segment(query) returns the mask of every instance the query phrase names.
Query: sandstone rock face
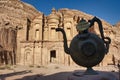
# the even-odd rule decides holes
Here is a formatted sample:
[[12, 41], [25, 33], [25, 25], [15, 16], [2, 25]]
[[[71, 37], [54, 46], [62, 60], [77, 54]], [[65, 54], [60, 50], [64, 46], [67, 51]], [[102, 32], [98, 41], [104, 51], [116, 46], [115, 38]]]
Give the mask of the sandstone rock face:
[[[18, 45], [18, 46], [17, 45], [15, 46], [13, 46], [19, 48], [19, 45], [20, 42], [19, 41], [23, 38], [22, 36], [26, 35], [23, 33], [25, 29], [26, 29], [27, 23], [27, 19], [33, 20], [35, 17], [40, 15], [42, 14], [35, 9], [35, 8], [28, 4], [24, 3], [19, 0], [0, 0], [0, 28], [1, 34], [0, 34], [2, 41], [0, 43], [1, 46], [5, 46], [1, 44], [3, 44], [3, 39], [6, 44], [8, 43], [6, 43], [7, 39], [8, 38], [4, 39], [6, 37], [4, 36], [5, 34], [10, 36], [9, 40], [10, 38], [13, 40], [11, 41], [16, 43], [15, 44], [18, 44]], [[16, 41], [12, 39], [13, 35], [9, 34], [14, 32], [15, 34], [14, 36], [17, 36], [17, 43]], [[12, 56], [11, 59], [12, 57], [11, 63], [13, 63], [13, 57], [16, 55], [11, 55]], [[10, 58], [10, 56], [7, 58], [6, 56], [5, 59], [6, 59], [5, 62]], [[18, 28], [22, 28], [22, 30], [20, 31], [18, 31]], [[6, 53], [5, 51], [5, 56], [6, 54], [7, 52], [8, 54], [8, 55], [10, 54], [8, 50]], [[7, 31], [9, 31], [12, 30], [10, 33], [6, 32]], [[18, 35], [20, 34], [22, 33], [24, 34], [22, 35]], [[2, 30], [7, 30], [5, 32]], [[9, 48], [7, 47], [9, 46], [5, 47], [3, 48]], [[1, 51], [1, 56], [4, 52], [2, 53]], [[4, 34], [1, 33], [3, 32]], [[11, 44], [13, 45], [14, 45], [14, 44]], [[13, 52], [12, 50], [11, 52]], [[14, 59], [15, 61], [15, 58]]]
[[26, 18], [28, 18], [32, 20], [37, 16], [41, 15], [40, 14], [35, 8], [30, 5], [26, 3], [24, 3], [19, 0], [0, 0], [0, 21], [1, 25], [0, 23], [1, 26], [7, 24], [5, 23], [10, 23], [13, 27], [16, 26], [24, 26], [25, 22], [26, 22]]
[[115, 53], [114, 54], [117, 60], [120, 60], [120, 50], [119, 52], [120, 48], [120, 22], [119, 22], [114, 26], [112, 27], [112, 31], [114, 36], [112, 40], [113, 40], [113, 45], [112, 46], [114, 47]]
[[[66, 34], [68, 39], [68, 43], [69, 45], [73, 37], [77, 34], [76, 27], [77, 24], [79, 20], [80, 20], [83, 18], [87, 20], [87, 21], [93, 18], [95, 16], [90, 15], [80, 11], [76, 10], [66, 9], [68, 8], [59, 9], [58, 11], [53, 8], [51, 14], [47, 16], [39, 12], [33, 7], [30, 5], [26, 3], [24, 3], [19, 0], [0, 0], [0, 28], [4, 28], [7, 29], [11, 28], [16, 31], [16, 50], [15, 55], [12, 55], [15, 57], [16, 61], [15, 63], [23, 65], [46, 65], [51, 63], [60, 64], [71, 65], [75, 65], [75, 64], [70, 57], [70, 56], [64, 53], [63, 45], [63, 41], [62, 34], [60, 33], [56, 33], [55, 28], [59, 27], [58, 26], [62, 28], [66, 31]], [[109, 53], [105, 57], [105, 59], [101, 62], [100, 66], [102, 66], [115, 63], [116, 61], [120, 59], [119, 52], [119, 27], [114, 27], [108, 23], [103, 20], [102, 19], [102, 23], [104, 28], [105, 36], [109, 36], [112, 40], [112, 44], [111, 44]], [[92, 32], [94, 32], [99, 35], [99, 31], [98, 26], [96, 23], [90, 30]]]

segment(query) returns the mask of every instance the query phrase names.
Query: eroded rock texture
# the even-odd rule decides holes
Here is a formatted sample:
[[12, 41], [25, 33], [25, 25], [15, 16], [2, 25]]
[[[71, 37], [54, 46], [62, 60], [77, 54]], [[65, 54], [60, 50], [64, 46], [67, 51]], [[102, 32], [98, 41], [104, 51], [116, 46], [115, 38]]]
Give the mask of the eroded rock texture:
[[[47, 16], [40, 12], [30, 5], [26, 3], [24, 3], [19, 0], [0, 0], [0, 48], [1, 53], [0, 58], [1, 56], [0, 60], [2, 64], [16, 64], [27, 65], [46, 65], [51, 63], [69, 65], [75, 65], [75, 64], [72, 60], [69, 55], [65, 54], [63, 48], [63, 41], [62, 34], [60, 33], [56, 33], [55, 28], [59, 27], [63, 28], [66, 32], [69, 44], [72, 39], [77, 33], [76, 29], [76, 25], [80, 19], [81, 20], [83, 18], [87, 20], [92, 19], [94, 16], [85, 13], [77, 10], [73, 10], [65, 8], [57, 10], [56, 11], [53, 7], [51, 14]], [[109, 36], [112, 40], [109, 53], [106, 55], [104, 60], [100, 63], [100, 67], [101, 66], [112, 64], [117, 64], [117, 62], [120, 58], [119, 48], [120, 40], [119, 34], [120, 25], [119, 23], [114, 26], [114, 27], [110, 24], [103, 20], [102, 19], [102, 23], [104, 28], [105, 36]], [[89, 30], [99, 35], [99, 32], [98, 25], [96, 24]], [[6, 52], [3, 51], [7, 50], [6, 51]]]

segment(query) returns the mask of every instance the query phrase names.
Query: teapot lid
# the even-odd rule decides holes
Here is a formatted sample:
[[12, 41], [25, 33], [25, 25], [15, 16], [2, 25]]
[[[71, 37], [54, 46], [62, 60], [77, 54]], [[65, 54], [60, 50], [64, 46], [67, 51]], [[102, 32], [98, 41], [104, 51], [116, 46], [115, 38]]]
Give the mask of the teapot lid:
[[89, 28], [90, 25], [91, 24], [82, 18], [78, 23], [76, 26], [77, 31], [79, 31], [80, 32], [85, 30]]

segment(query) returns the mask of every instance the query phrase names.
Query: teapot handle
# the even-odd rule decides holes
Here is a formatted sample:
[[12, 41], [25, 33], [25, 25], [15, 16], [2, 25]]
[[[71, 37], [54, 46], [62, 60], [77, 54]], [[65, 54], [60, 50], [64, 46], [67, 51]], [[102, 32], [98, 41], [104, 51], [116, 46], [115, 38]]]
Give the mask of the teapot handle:
[[106, 50], [106, 55], [109, 51], [109, 46], [111, 42], [111, 39], [109, 37], [105, 37], [104, 35], [102, 23], [100, 19], [96, 17], [95, 17], [91, 20], [89, 20], [90, 24], [90, 27], [94, 25], [94, 22], [97, 22], [99, 26], [99, 30], [101, 35], [101, 37], [105, 44]]

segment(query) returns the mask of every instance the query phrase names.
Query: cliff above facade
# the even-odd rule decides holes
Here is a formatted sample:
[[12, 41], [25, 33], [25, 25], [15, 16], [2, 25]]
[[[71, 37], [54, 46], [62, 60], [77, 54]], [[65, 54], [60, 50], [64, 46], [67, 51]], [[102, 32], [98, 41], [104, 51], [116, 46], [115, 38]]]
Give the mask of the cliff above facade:
[[23, 23], [24, 25], [27, 17], [29, 19], [32, 20], [36, 17], [40, 15], [41, 13], [37, 11], [34, 7], [26, 3], [22, 2], [19, 0], [0, 0], [0, 27], [4, 26], [2, 25], [10, 24], [12, 26], [23, 26]]
[[[49, 22], [47, 23], [52, 22], [53, 22], [57, 20], [58, 20], [57, 24], [58, 26], [58, 24], [62, 26], [63, 22], [64, 24], [64, 19], [68, 19], [69, 17], [71, 17], [69, 18], [73, 20], [73, 23], [78, 22], [81, 18], [83, 18], [87, 20], [89, 20], [93, 18], [94, 16], [80, 11], [78, 10], [68, 9], [66, 8], [60, 9], [56, 11], [55, 10], [56, 9], [53, 9], [53, 13], [48, 16], [44, 16], [43, 18], [43, 16], [39, 18], [40, 15], [44, 15], [44, 14], [38, 11], [32, 6], [26, 3], [22, 2], [19, 0], [0, 0], [0, 27], [7, 27], [9, 24], [9, 27], [13, 27], [20, 26], [25, 27], [27, 24], [27, 20], [28, 18], [31, 22], [33, 21], [40, 22], [38, 19], [41, 19], [41, 25], [43, 28], [48, 27], [48, 24], [45, 23]], [[109, 36], [112, 40], [110, 51], [111, 54], [117, 55], [117, 59], [119, 59], [120, 57], [119, 53], [120, 48], [119, 44], [120, 46], [120, 23], [116, 24], [116, 27], [113, 27], [113, 26], [102, 19], [101, 18], [104, 30], [106, 36]], [[95, 27], [96, 32], [100, 32], [99, 31], [98, 27]], [[53, 20], [51, 21], [47, 20], [49, 19]], [[56, 13], [54, 16], [54, 10], [55, 12]], [[32, 26], [31, 24], [32, 28], [34, 25]], [[47, 28], [46, 31], [48, 31]], [[21, 33], [23, 33], [22, 30]], [[95, 26], [97, 25], [96, 23]], [[43, 30], [45, 29], [40, 29]], [[42, 30], [41, 32], [43, 32]], [[25, 31], [24, 33], [26, 33]], [[35, 36], [34, 34], [33, 36]], [[56, 19], [53, 19], [54, 18]]]

